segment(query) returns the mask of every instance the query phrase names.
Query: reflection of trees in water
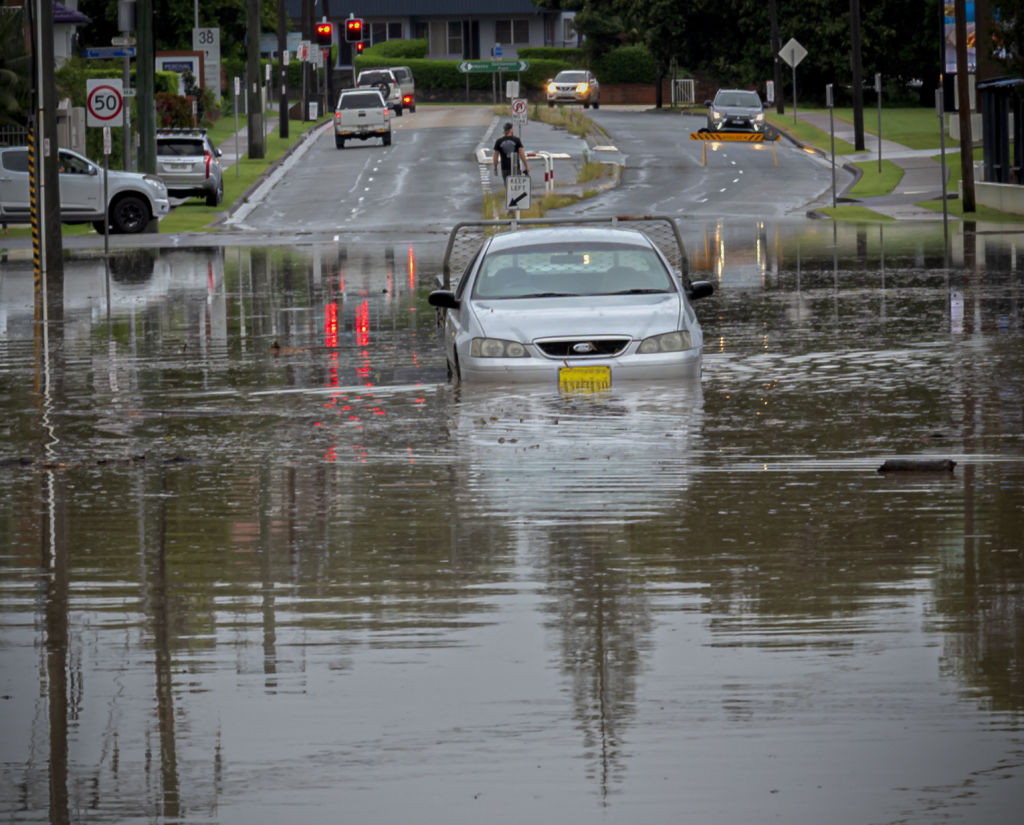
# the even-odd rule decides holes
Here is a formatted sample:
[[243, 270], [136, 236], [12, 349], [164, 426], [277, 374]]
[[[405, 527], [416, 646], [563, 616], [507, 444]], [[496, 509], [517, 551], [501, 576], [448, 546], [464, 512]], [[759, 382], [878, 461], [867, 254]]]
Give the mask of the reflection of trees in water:
[[622, 556], [624, 544], [615, 544], [607, 533], [591, 535], [553, 535], [545, 564], [548, 575], [550, 599], [548, 627], [560, 633], [562, 669], [571, 680], [572, 705], [581, 730], [590, 774], [600, 785], [602, 798], [609, 796], [624, 770], [622, 749], [623, 729], [635, 712], [636, 678], [640, 663], [640, 651], [650, 645], [643, 639], [651, 633], [652, 621], [643, 589], [634, 585]]
[[[964, 470], [965, 502], [965, 527], [960, 554], [952, 547], [936, 587], [937, 621], [945, 632], [942, 666], [945, 673], [964, 685], [981, 692], [991, 710], [1024, 712], [1024, 555], [1021, 551], [1020, 526], [1020, 491], [1024, 485], [1019, 473], [1015, 484], [997, 474], [982, 481], [975, 467], [967, 466]], [[974, 507], [982, 487], [989, 487], [995, 502], [983, 519]], [[979, 531], [975, 525], [982, 520], [986, 528]]]

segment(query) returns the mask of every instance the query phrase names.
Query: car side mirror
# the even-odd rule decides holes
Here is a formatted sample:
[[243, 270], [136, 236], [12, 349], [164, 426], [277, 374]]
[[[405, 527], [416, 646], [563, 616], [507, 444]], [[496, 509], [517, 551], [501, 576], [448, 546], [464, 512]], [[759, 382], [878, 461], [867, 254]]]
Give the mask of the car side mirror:
[[455, 297], [454, 293], [448, 290], [434, 290], [428, 296], [428, 303], [433, 306], [446, 309], [459, 309], [461, 302]]
[[706, 106], [704, 107], [711, 108], [712, 106], [712, 101], [708, 100], [706, 100], [704, 104]]
[[222, 150], [216, 147], [215, 152], [217, 157], [221, 157], [223, 154]]
[[714, 291], [714, 286], [712, 282], [708, 281], [692, 281], [687, 291], [688, 298], [692, 301], [711, 296]]

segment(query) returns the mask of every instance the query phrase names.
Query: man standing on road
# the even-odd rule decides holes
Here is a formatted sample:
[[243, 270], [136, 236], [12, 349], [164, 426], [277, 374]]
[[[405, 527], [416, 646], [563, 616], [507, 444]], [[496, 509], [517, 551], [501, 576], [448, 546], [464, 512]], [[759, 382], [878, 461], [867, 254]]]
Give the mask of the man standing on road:
[[513, 125], [510, 121], [504, 124], [504, 133], [495, 143], [493, 156], [494, 174], [498, 175], [498, 165], [500, 159], [503, 181], [506, 181], [512, 170], [513, 157], [518, 154], [521, 161], [522, 169], [524, 174], [530, 174], [522, 142], [513, 132]]

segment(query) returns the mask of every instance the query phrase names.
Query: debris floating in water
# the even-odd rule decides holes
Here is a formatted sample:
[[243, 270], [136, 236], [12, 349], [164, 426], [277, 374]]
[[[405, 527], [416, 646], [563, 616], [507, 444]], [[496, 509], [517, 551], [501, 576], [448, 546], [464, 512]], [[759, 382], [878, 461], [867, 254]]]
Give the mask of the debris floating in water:
[[957, 462], [947, 458], [945, 459], [892, 459], [885, 461], [877, 471], [881, 473], [892, 472], [953, 472]]

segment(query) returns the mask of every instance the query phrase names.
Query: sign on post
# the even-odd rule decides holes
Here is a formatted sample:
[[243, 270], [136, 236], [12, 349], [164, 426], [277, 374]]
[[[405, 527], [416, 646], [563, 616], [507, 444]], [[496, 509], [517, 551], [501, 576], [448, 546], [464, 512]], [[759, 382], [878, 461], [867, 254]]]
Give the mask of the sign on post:
[[510, 175], [506, 181], [506, 209], [510, 211], [515, 210], [525, 210], [531, 207], [531, 178], [527, 175]]
[[781, 49], [778, 54], [783, 61], [790, 65], [792, 69], [794, 124], [797, 122], [797, 107], [796, 66], [807, 56], [808, 52], [795, 38], [791, 38]]
[[120, 126], [124, 104], [122, 79], [106, 78], [98, 79], [87, 79], [87, 96], [86, 100], [87, 122], [87, 127]]
[[461, 73], [493, 72], [517, 72], [526, 71], [529, 67], [529, 62], [525, 60], [466, 60], [459, 63], [457, 67]]
[[522, 98], [513, 99], [511, 108], [516, 129], [520, 129], [528, 120], [527, 107], [528, 99]]

